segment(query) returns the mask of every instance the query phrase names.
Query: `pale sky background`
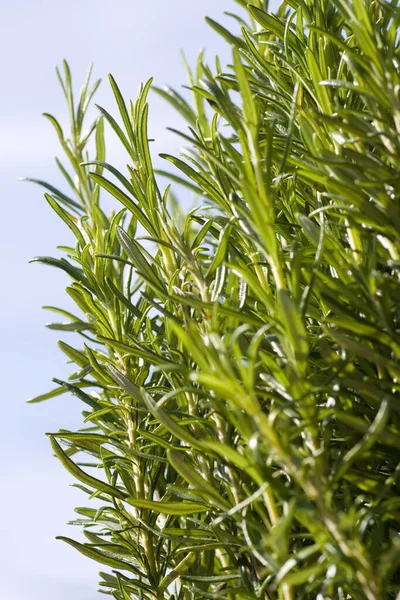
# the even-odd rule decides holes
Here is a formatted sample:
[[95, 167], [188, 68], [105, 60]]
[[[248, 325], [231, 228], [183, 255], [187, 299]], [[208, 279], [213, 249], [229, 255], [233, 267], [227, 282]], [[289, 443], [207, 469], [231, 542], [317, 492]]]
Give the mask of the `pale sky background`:
[[[230, 60], [230, 48], [204, 23], [205, 14], [230, 26], [230, 20], [223, 11], [238, 12], [234, 0], [204, 0], [200, 2], [180, 0], [113, 0], [0, 0], [0, 39], [1, 73], [0, 116], [0, 195], [2, 220], [0, 225], [1, 385], [2, 422], [0, 438], [0, 511], [0, 598], [7, 600], [90, 600], [103, 597], [97, 593], [98, 572], [103, 567], [84, 557], [67, 545], [54, 539], [56, 535], [79, 537], [78, 529], [65, 524], [75, 517], [74, 506], [88, 506], [87, 495], [69, 486], [73, 480], [52, 454], [45, 432], [80, 426], [81, 403], [66, 395], [35, 405], [26, 405], [24, 400], [53, 388], [52, 377], [64, 378], [71, 370], [55, 343], [60, 337], [67, 340], [68, 335], [46, 329], [44, 325], [53, 315], [41, 309], [42, 305], [69, 306], [64, 289], [68, 282], [67, 276], [50, 267], [27, 263], [35, 255], [57, 255], [56, 246], [70, 242], [66, 227], [48, 207], [40, 187], [16, 181], [18, 176], [30, 176], [58, 184], [60, 180], [53, 156], [61, 156], [54, 131], [49, 122], [40, 115], [49, 111], [66, 124], [67, 112], [54, 69], [65, 58], [69, 61], [77, 92], [83, 82], [89, 62], [94, 62], [94, 77], [104, 79], [95, 101], [116, 115], [107, 77], [109, 71], [113, 74], [126, 98], [135, 98], [139, 84], [154, 75], [156, 85], [168, 84], [177, 88], [186, 81], [178, 52], [182, 47], [192, 66], [201, 47], [206, 48], [206, 62], [211, 63], [217, 53], [224, 64]], [[154, 93], [150, 95], [150, 133], [155, 139], [153, 155], [163, 151], [178, 153], [179, 140], [165, 131], [166, 126], [182, 126], [172, 109]], [[120, 156], [112, 141], [112, 153], [118, 162]]]

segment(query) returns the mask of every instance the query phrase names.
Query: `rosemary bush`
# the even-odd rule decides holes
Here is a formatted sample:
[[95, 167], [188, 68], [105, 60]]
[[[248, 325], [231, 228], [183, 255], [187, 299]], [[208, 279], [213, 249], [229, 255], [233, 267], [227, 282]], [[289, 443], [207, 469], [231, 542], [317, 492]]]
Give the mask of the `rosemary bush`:
[[[136, 102], [126, 103], [113, 77], [109, 77], [116, 101], [115, 118], [105, 108], [86, 134], [82, 123], [98, 82], [90, 89], [88, 77], [75, 104], [68, 64], [59, 76], [69, 109], [72, 130], [67, 137], [54, 117], [49, 115], [70, 166], [58, 162], [69, 192], [45, 184], [47, 201], [76, 237], [76, 247], [65, 248], [66, 258], [38, 257], [32, 260], [60, 268], [71, 278], [67, 290], [82, 316], [53, 308], [68, 320], [47, 326], [74, 335], [58, 344], [74, 367], [68, 381], [55, 380], [57, 388], [31, 401], [36, 402], [70, 392], [83, 401], [83, 429], [48, 434], [55, 454], [87, 497], [87, 506], [75, 509], [87, 542], [61, 539], [109, 569], [101, 574], [100, 591], [119, 600], [191, 600], [205, 598], [295, 600], [399, 598], [400, 584], [400, 310], [400, 77], [398, 31], [400, 12], [396, 0], [286, 0], [273, 15], [261, 0], [251, 5], [238, 1], [246, 16], [235, 18], [234, 33], [208, 20], [233, 48], [233, 65], [208, 67], [201, 55], [194, 73], [187, 67], [192, 104], [174, 90], [154, 88], [186, 118], [188, 130], [179, 134], [188, 148], [180, 158], [162, 154], [169, 168], [158, 172], [153, 167], [147, 132], [149, 81], [141, 87]], [[126, 151], [127, 168], [123, 173], [105, 161], [104, 124], [109, 125]], [[180, 213], [169, 187], [185, 186], [199, 198], [197, 209]], [[102, 193], [114, 196], [121, 208], [107, 216], [99, 204]], [[95, 138], [95, 155], [86, 149]]]

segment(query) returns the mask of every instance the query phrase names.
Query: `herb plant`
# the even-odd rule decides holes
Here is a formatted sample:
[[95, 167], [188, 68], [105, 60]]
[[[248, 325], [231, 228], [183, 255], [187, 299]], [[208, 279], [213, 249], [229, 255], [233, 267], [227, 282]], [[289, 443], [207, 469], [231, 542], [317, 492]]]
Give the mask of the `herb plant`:
[[[65, 270], [70, 282], [66, 291], [79, 308], [79, 316], [55, 308], [67, 321], [48, 326], [73, 335], [58, 344], [73, 366], [69, 381], [55, 380], [57, 387], [32, 403], [70, 392], [82, 400], [84, 424], [78, 432], [63, 430], [48, 435], [54, 452], [87, 498], [86, 506], [75, 509], [87, 542], [61, 539], [109, 569], [101, 573], [100, 591], [119, 600], [267, 599], [272, 600], [379, 600], [400, 597], [400, 275], [400, 119], [399, 10], [396, 0], [286, 0], [273, 15], [262, 0], [249, 5], [240, 0], [243, 18], [232, 15], [234, 34], [210, 19], [209, 23], [232, 47], [232, 65], [209, 67], [201, 54], [194, 73], [187, 67], [192, 103], [174, 90], [153, 88], [175, 107], [187, 121], [188, 129], [180, 134], [187, 148], [180, 158], [164, 154], [165, 170], [154, 170], [147, 131], [149, 82], [142, 86], [135, 102], [126, 103], [112, 75], [110, 81], [116, 102], [115, 116], [98, 106], [100, 116], [85, 134], [84, 117], [98, 83], [90, 89], [89, 76], [76, 103], [67, 62], [60, 80], [69, 109], [71, 130], [66, 136], [55, 117], [48, 115], [70, 166], [57, 162], [66, 179], [66, 192], [44, 183], [48, 203], [75, 235], [76, 247], [65, 248], [66, 258], [38, 257], [32, 260]], [[106, 123], [125, 149], [127, 165], [123, 172], [106, 162], [104, 129]], [[171, 188], [198, 196], [197, 209], [178, 209]], [[99, 197], [109, 194], [120, 207], [107, 216]]]

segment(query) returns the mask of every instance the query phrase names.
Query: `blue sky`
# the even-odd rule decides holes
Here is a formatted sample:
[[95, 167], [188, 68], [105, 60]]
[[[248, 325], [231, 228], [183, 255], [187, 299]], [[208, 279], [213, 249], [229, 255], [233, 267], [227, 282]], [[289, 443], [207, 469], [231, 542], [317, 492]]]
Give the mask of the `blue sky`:
[[[204, 15], [229, 22], [222, 14], [224, 10], [236, 11], [234, 0], [173, 1], [103, 0], [14, 0], [1, 3], [2, 34], [0, 40], [2, 63], [2, 92], [0, 97], [0, 192], [2, 215], [0, 243], [1, 279], [1, 382], [3, 417], [0, 440], [1, 453], [0, 472], [2, 484], [0, 538], [0, 558], [1, 562], [0, 597], [9, 600], [89, 600], [100, 596], [96, 591], [100, 566], [85, 558], [68, 546], [54, 539], [56, 535], [78, 536], [78, 531], [65, 523], [74, 516], [73, 507], [87, 504], [86, 496], [68, 485], [73, 481], [52, 455], [44, 432], [79, 427], [81, 405], [66, 395], [38, 405], [25, 405], [24, 400], [52, 388], [51, 377], [66, 377], [69, 369], [56, 345], [59, 333], [45, 329], [44, 324], [52, 315], [40, 309], [42, 305], [69, 306], [64, 292], [66, 277], [54, 269], [27, 262], [33, 255], [56, 255], [56, 246], [70, 242], [68, 232], [44, 200], [42, 190], [32, 184], [17, 182], [17, 176], [31, 176], [59, 183], [54, 157], [60, 154], [54, 132], [41, 113], [47, 110], [66, 124], [67, 113], [53, 67], [65, 58], [69, 61], [78, 91], [90, 62], [94, 61], [94, 76], [104, 79], [95, 101], [116, 114], [107, 79], [109, 71], [113, 74], [125, 96], [134, 98], [140, 82], [154, 75], [156, 84], [177, 87], [185, 80], [178, 49], [183, 48], [192, 65], [200, 48], [205, 47], [209, 63], [217, 52], [225, 63], [230, 57], [230, 49], [204, 22]], [[154, 153], [178, 150], [179, 141], [165, 131], [167, 125], [181, 125], [172, 110], [153, 93], [151, 100], [150, 134], [155, 138]], [[111, 154], [117, 162], [122, 159], [115, 143], [110, 140]]]

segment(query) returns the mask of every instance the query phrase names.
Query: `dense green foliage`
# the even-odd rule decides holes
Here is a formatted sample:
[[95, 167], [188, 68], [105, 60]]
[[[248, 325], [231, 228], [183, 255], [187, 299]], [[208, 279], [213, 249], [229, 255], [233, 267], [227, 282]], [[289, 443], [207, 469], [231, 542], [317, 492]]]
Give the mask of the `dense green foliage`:
[[[117, 105], [116, 118], [99, 106], [101, 116], [85, 135], [82, 125], [92, 94], [86, 82], [75, 105], [68, 65], [60, 79], [70, 111], [71, 131], [67, 139], [56, 119], [48, 115], [70, 164], [70, 171], [57, 161], [71, 191], [63, 193], [48, 185], [47, 201], [77, 238], [75, 248], [65, 248], [66, 258], [39, 257], [34, 260], [63, 269], [72, 280], [66, 290], [84, 316], [58, 310], [68, 321], [48, 326], [71, 334], [73, 339], [58, 344], [74, 366], [74, 374], [36, 402], [70, 391], [84, 402], [84, 425], [78, 433], [64, 430], [49, 435], [54, 452], [88, 497], [87, 508], [76, 508], [87, 542], [65, 541], [110, 569], [101, 575], [100, 591], [119, 599], [358, 599], [398, 598], [400, 590], [400, 278], [400, 85], [397, 1], [374, 0], [288, 0], [272, 15], [261, 0], [249, 6], [239, 1], [246, 17], [233, 21], [234, 33], [208, 20], [233, 48], [233, 65], [209, 68], [201, 55], [195, 73], [188, 72], [193, 104], [174, 91], [155, 89], [180, 111], [190, 127], [181, 135], [188, 149], [181, 158], [163, 155], [171, 168], [154, 173], [147, 134], [149, 82], [141, 88], [136, 103], [126, 104], [114, 79], [109, 77]], [[124, 173], [105, 162], [104, 126], [106, 122], [125, 148], [128, 164]], [[169, 188], [160, 187], [165, 177], [177, 191], [183, 185], [199, 197], [197, 210], [180, 213]], [[106, 216], [99, 203], [100, 194], [110, 194], [121, 204], [117, 213]], [[95, 140], [95, 160], [86, 150], [89, 138]]]

